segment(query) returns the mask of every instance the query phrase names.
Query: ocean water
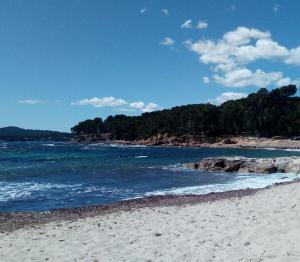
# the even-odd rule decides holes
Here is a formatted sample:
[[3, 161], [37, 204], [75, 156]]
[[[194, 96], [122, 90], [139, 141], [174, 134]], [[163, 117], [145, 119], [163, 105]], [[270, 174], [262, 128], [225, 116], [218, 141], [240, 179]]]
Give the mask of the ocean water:
[[184, 168], [183, 163], [197, 161], [205, 157], [222, 156], [266, 157], [285, 156], [300, 156], [300, 151], [241, 149], [186, 148], [151, 147], [95, 144], [87, 145], [69, 143], [49, 142], [0, 142], [0, 211], [44, 211], [59, 208], [74, 207], [97, 204], [106, 204], [121, 200], [154, 195], [179, 194], [201, 194], [245, 188], [258, 188], [273, 184], [277, 182], [290, 181], [298, 177], [294, 174], [270, 174], [266, 175], [256, 174], [221, 173], [214, 173], [194, 171]]

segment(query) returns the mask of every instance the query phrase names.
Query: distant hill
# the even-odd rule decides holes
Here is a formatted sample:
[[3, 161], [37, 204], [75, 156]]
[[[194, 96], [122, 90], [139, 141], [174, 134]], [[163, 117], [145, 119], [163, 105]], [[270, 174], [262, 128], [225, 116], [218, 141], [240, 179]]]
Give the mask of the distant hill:
[[12, 141], [35, 140], [48, 140], [63, 141], [68, 140], [73, 136], [69, 133], [55, 131], [43, 130], [35, 130], [19, 128], [20, 127], [8, 126], [10, 127], [6, 127], [0, 128], [0, 140]]

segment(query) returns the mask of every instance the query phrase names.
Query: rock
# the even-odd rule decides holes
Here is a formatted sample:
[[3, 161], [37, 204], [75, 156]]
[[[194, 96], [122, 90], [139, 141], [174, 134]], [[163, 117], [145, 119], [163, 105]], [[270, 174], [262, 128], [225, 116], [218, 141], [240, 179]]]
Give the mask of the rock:
[[226, 138], [222, 141], [224, 145], [225, 144], [235, 144], [238, 142], [230, 138]]
[[270, 158], [256, 158], [234, 157], [217, 157], [215, 158], [207, 158], [195, 163], [190, 163], [185, 165], [187, 168], [211, 171], [238, 172], [243, 173], [278, 173], [276, 172], [285, 173], [291, 173], [300, 174], [300, 157], [292, 157]]
[[293, 158], [287, 165], [285, 169], [285, 172], [290, 173], [294, 173], [299, 174], [300, 172], [300, 158]]

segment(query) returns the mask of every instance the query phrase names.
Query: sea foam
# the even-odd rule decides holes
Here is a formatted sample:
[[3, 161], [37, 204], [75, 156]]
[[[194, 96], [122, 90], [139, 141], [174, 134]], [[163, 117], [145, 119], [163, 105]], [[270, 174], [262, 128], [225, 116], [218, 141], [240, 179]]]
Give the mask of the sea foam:
[[229, 183], [222, 184], [220, 183], [197, 186], [174, 188], [163, 190], [159, 190], [151, 192], [147, 192], [144, 196], [169, 195], [199, 195], [206, 194], [214, 192], [223, 192], [233, 190], [245, 189], [250, 188], [254, 189], [263, 188], [272, 185], [276, 183], [294, 181], [292, 180], [300, 179], [300, 175], [291, 174], [283, 173], [275, 173], [277, 174], [259, 175], [254, 174], [250, 175], [246, 175], [242, 174], [235, 177], [235, 180]]

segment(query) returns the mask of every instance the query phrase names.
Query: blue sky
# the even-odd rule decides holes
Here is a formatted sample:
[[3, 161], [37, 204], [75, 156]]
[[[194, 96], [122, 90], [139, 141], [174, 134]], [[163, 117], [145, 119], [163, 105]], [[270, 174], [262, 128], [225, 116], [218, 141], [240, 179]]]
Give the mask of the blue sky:
[[0, 1], [0, 84], [2, 101], [0, 105], [0, 126], [14, 125], [27, 128], [49, 129], [67, 131], [79, 121], [89, 118], [100, 117], [104, 118], [111, 114], [120, 114], [137, 115], [141, 113], [184, 104], [209, 102], [217, 104], [231, 98], [239, 98], [264, 86], [271, 89], [282, 84], [294, 83], [298, 85], [300, 78], [300, 22], [299, 15], [300, 1], [257, 1], [251, 0], [237, 1], [187, 1], [171, 0], [167, 1], [75, 0], [17, 0]]

